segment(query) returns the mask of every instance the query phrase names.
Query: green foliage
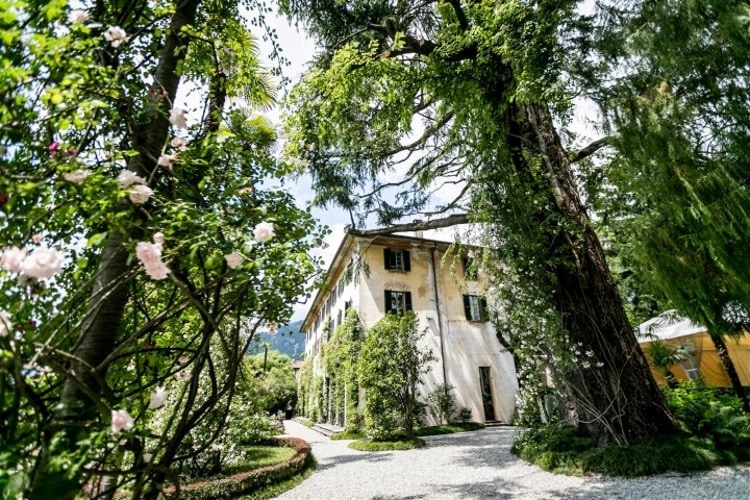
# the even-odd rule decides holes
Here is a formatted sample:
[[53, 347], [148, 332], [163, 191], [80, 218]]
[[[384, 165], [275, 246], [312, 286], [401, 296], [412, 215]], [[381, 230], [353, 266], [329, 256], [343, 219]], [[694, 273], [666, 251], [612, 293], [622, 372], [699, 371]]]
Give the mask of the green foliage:
[[356, 440], [361, 439], [365, 437], [364, 433], [360, 431], [352, 431], [347, 430], [335, 433], [330, 436], [330, 440]]
[[348, 431], [357, 432], [361, 426], [361, 419], [359, 415], [359, 387], [357, 379], [357, 367], [362, 341], [362, 327], [356, 311], [352, 308], [347, 311], [347, 315], [342, 323], [324, 345], [321, 350], [321, 363], [329, 384], [329, 393], [331, 399], [328, 403], [329, 413], [328, 417], [330, 422], [344, 425]]
[[735, 333], [747, 324], [746, 313], [750, 308], [750, 267], [744, 253], [750, 242], [750, 195], [745, 187], [748, 181], [748, 127], [750, 112], [745, 104], [750, 98], [750, 41], [747, 36], [747, 2], [721, 0], [701, 2], [677, 0], [657, 3], [639, 2], [630, 7], [613, 6], [606, 12], [615, 22], [598, 43], [610, 70], [622, 74], [614, 87], [595, 84], [619, 153], [610, 164], [604, 164], [598, 193], [590, 198], [603, 209], [616, 237], [615, 244], [639, 279], [659, 298], [716, 334]]
[[374, 452], [383, 451], [406, 450], [424, 447], [426, 445], [425, 441], [419, 438], [404, 438], [400, 439], [372, 440], [362, 440], [354, 441], [348, 445], [348, 447], [359, 451], [365, 451]]
[[430, 409], [438, 422], [450, 423], [456, 408], [455, 396], [453, 393], [454, 387], [449, 384], [440, 384], [434, 388], [432, 392], [428, 395], [427, 402]]
[[254, 391], [254, 397], [262, 409], [269, 414], [274, 415], [280, 411], [284, 411], [288, 408], [294, 408], [297, 403], [297, 383], [292, 366], [292, 360], [287, 356], [273, 350], [269, 350], [266, 352], [245, 358], [244, 365], [245, 376], [254, 379], [258, 386], [258, 390]]
[[440, 435], [477, 430], [485, 428], [484, 424], [472, 422], [466, 422], [462, 423], [454, 423], [441, 425], [415, 428], [414, 436], [421, 436]]
[[463, 424], [467, 424], [471, 419], [472, 415], [471, 409], [465, 407], [461, 407], [458, 412], [457, 417], [458, 421]]
[[[317, 261], [308, 254], [313, 240], [325, 234], [306, 210], [299, 208], [283, 182], [294, 167], [277, 160], [273, 151], [278, 136], [269, 121], [241, 105], [268, 104], [274, 93], [266, 68], [261, 68], [252, 30], [263, 25], [264, 2], [211, 2], [118, 4], [83, 1], [19, 2], [0, 2], [0, 89], [0, 229], [2, 318], [8, 313], [12, 329], [1, 328], [0, 412], [4, 424], [0, 436], [0, 478], [9, 497], [72, 497], [107, 480], [115, 497], [125, 487], [136, 497], [155, 496], [178, 456], [211, 470], [236, 453], [232, 443], [221, 437], [239, 429], [249, 433], [255, 426], [241, 421], [257, 411], [252, 402], [233, 403], [243, 349], [263, 323], [285, 321], [298, 297], [310, 293], [305, 283], [315, 272]], [[53, 276], [35, 278], [7, 264], [7, 253], [17, 248], [33, 253], [48, 247], [61, 253], [62, 265]], [[129, 173], [140, 177], [136, 184], [151, 195], [141, 199], [117, 177]], [[188, 93], [194, 109], [186, 110], [188, 126], [170, 119]], [[161, 273], [144, 273], [143, 244], [161, 264]], [[252, 228], [263, 222], [274, 225], [274, 238], [257, 242]], [[111, 430], [114, 410], [127, 411], [133, 425]], [[116, 23], [126, 34], [110, 41]], [[150, 403], [158, 387], [164, 404]], [[241, 258], [229, 266], [226, 256]], [[81, 23], [71, 17], [91, 16]]]
[[365, 389], [365, 421], [367, 432], [376, 439], [381, 440], [402, 430], [410, 437], [424, 407], [417, 399], [419, 386], [422, 376], [429, 371], [429, 363], [435, 359], [430, 350], [419, 345], [427, 330], [420, 331], [417, 317], [410, 312], [403, 315], [388, 314], [371, 327], [361, 349], [357, 370], [360, 385]]
[[597, 447], [595, 441], [583, 431], [570, 426], [547, 426], [526, 431], [513, 443], [512, 452], [522, 458], [552, 472], [576, 475], [595, 473], [617, 476], [634, 476], [649, 475], [667, 472], [689, 472], [708, 469], [716, 464], [716, 456], [711, 447], [703, 441], [680, 434], [636, 443], [626, 446], [609, 445], [602, 448]]
[[722, 460], [731, 463], [741, 460], [750, 460], [750, 417], [743, 411], [741, 401], [736, 397], [718, 394], [717, 390], [706, 387], [694, 381], [688, 381], [666, 391], [667, 399], [674, 414], [684, 431], [701, 438], [714, 445]]

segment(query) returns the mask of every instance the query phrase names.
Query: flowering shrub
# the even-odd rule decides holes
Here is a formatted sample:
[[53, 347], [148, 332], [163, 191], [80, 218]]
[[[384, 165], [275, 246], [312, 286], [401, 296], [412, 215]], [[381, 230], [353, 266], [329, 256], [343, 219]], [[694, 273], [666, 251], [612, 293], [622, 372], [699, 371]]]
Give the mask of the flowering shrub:
[[[12, 0], [0, 7], [3, 23], [1, 86], [8, 99], [0, 98], [0, 152], [0, 292], [4, 299], [0, 315], [0, 413], [3, 417], [0, 483], [7, 496], [40, 498], [108, 495], [127, 488], [134, 497], [156, 496], [173, 464], [211, 461], [212, 447], [223, 446], [219, 464], [232, 457], [232, 443], [222, 436], [244, 425], [233, 427], [231, 413], [247, 410], [232, 404], [245, 347], [259, 326], [284, 321], [318, 263], [307, 254], [312, 242], [325, 235], [308, 213], [298, 208], [281, 181], [294, 170], [274, 158], [276, 130], [233, 105], [249, 95], [266, 104], [272, 91], [253, 51], [253, 36], [241, 21], [237, 3], [149, 2], [136, 9], [76, 2], [74, 11], [64, 0], [52, 0], [43, 7]], [[190, 83], [192, 102], [186, 102], [180, 84]]]

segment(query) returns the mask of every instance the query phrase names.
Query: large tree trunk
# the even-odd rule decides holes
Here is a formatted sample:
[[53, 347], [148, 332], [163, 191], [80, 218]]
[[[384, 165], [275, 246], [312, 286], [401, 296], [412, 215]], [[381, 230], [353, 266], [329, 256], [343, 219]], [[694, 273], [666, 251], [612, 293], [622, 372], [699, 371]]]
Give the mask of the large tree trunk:
[[710, 334], [710, 337], [716, 349], [718, 355], [730, 381], [737, 397], [743, 402], [743, 411], [750, 413], [750, 406], [745, 389], [740, 379], [733, 362], [729, 354], [728, 349], [722, 337], [719, 335]]
[[[507, 138], [519, 188], [532, 193], [542, 193], [549, 201], [548, 208], [539, 209], [539, 220], [561, 219], [560, 225], [540, 224], [541, 237], [546, 249], [545, 261], [549, 276], [553, 277], [553, 295], [556, 308], [562, 319], [563, 330], [573, 345], [580, 342], [584, 350], [593, 352], [591, 367], [562, 373], [566, 388], [576, 403], [580, 423], [602, 444], [612, 441], [622, 444], [635, 440], [676, 432], [677, 426], [667, 406], [665, 398], [653, 378], [627, 318], [619, 293], [608, 269], [600, 242], [587, 216], [576, 186], [568, 158], [545, 105], [531, 103], [501, 107], [507, 126]], [[531, 157], [541, 160], [541, 168], [533, 171]]]

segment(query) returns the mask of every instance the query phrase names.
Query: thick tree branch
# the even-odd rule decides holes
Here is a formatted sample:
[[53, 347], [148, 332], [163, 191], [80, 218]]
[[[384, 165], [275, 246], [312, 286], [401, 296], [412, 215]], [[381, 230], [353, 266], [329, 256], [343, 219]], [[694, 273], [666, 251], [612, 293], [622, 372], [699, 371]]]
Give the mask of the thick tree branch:
[[448, 2], [453, 8], [457, 18], [460, 27], [461, 27], [462, 31], [466, 31], [469, 27], [467, 18], [460, 4], [460, 0], [449, 0]]
[[593, 142], [581, 149], [569, 153], [570, 162], [573, 163], [584, 159], [593, 154], [599, 150], [605, 147], [610, 145], [611, 141], [611, 137], [603, 137]]
[[456, 225], [469, 223], [469, 215], [465, 214], [455, 214], [444, 218], [421, 222], [415, 222], [402, 224], [398, 224], [385, 228], [362, 230], [351, 228], [348, 229], [348, 233], [357, 236], [368, 236], [387, 235], [397, 232], [427, 230], [454, 226]]

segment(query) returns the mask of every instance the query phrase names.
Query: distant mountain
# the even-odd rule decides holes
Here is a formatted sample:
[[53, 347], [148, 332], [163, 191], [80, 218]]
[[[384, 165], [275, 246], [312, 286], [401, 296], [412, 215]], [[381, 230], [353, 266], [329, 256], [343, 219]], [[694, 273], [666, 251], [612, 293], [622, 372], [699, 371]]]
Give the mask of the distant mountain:
[[257, 332], [248, 350], [248, 355], [257, 354], [263, 352], [262, 344], [267, 342], [271, 345], [270, 349], [278, 351], [288, 356], [294, 360], [301, 360], [304, 353], [305, 336], [299, 330], [303, 321], [301, 320], [279, 327], [276, 335], [271, 335], [267, 331]]

